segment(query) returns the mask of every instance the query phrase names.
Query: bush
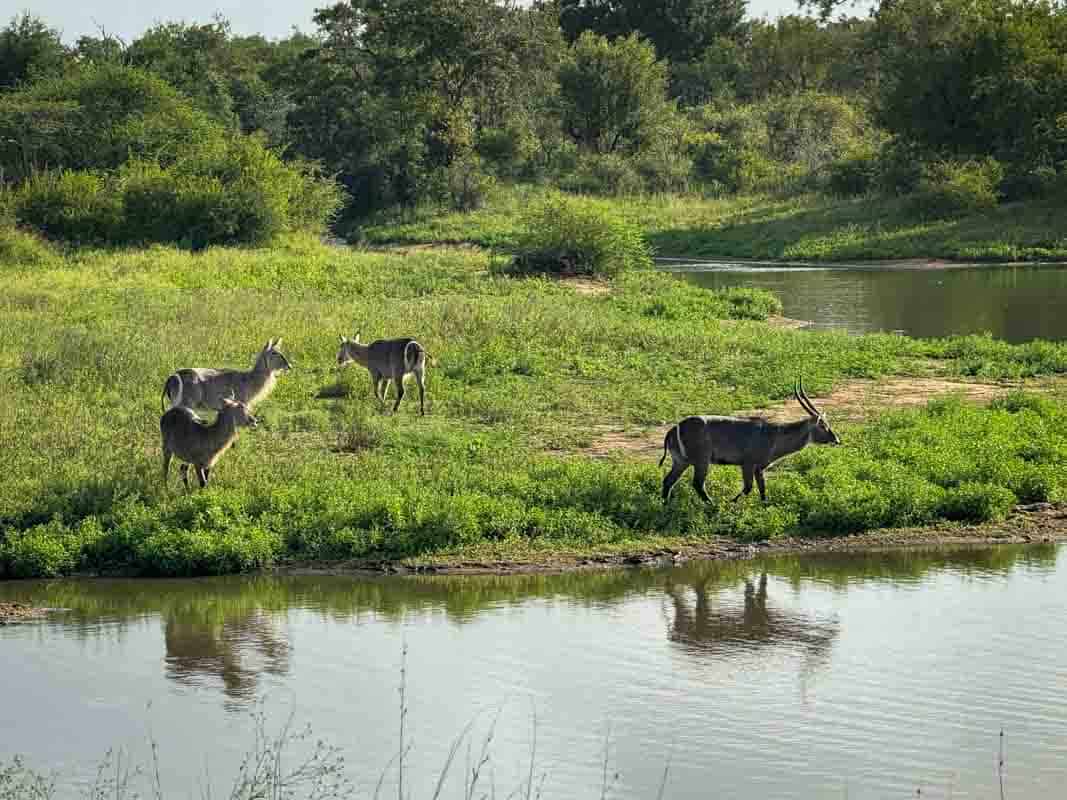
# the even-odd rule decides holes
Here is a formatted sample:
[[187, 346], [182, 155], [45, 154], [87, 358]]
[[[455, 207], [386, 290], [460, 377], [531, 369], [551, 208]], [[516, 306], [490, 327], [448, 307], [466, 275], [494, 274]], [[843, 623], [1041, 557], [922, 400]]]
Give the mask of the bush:
[[1049, 166], [1041, 166], [1029, 168], [1016, 165], [1005, 174], [998, 187], [999, 192], [1006, 202], [1044, 198], [1057, 193], [1065, 183], [1055, 169]]
[[57, 257], [56, 253], [43, 240], [29, 232], [17, 229], [13, 225], [0, 222], [0, 264], [19, 266], [43, 266], [53, 262]]
[[665, 193], [669, 192], [684, 193], [689, 189], [690, 181], [693, 171], [693, 160], [683, 148], [679, 148], [669, 141], [662, 141], [640, 152], [634, 159], [635, 170], [642, 180], [644, 188], [648, 191]]
[[455, 161], [446, 168], [445, 175], [447, 196], [451, 206], [455, 210], [466, 212], [478, 209], [485, 205], [488, 196], [495, 184], [495, 179], [485, 173], [481, 160], [475, 155], [468, 155]]
[[1014, 505], [1016, 498], [1010, 490], [1004, 487], [981, 483], [965, 483], [947, 491], [938, 510], [940, 515], [950, 520], [973, 522], [980, 522], [1004, 518]]
[[827, 189], [834, 195], [846, 197], [868, 194], [878, 187], [880, 174], [879, 163], [876, 153], [869, 150], [856, 150], [829, 164], [827, 171]]
[[607, 196], [641, 194], [645, 189], [644, 182], [630, 159], [616, 153], [600, 154], [589, 153], [577, 157], [573, 170], [568, 174], [562, 176], [559, 181], [560, 187], [566, 191]]
[[60, 239], [80, 244], [104, 243], [112, 240], [118, 231], [122, 215], [121, 201], [105, 177], [95, 173], [63, 171], [37, 173], [15, 190], [12, 202], [16, 221], [38, 231], [47, 238]]
[[557, 195], [527, 213], [523, 219], [514, 266], [521, 271], [534, 271], [589, 274], [611, 276], [631, 269], [648, 268], [652, 264], [650, 247], [638, 227], [616, 216], [608, 207], [588, 199]]
[[[0, 99], [0, 165], [7, 176], [28, 177], [26, 163], [53, 170], [114, 170], [131, 158], [153, 159], [166, 164], [198, 144], [224, 136], [223, 129], [198, 110], [183, 95], [158, 77], [139, 70], [115, 65], [85, 66], [59, 78], [43, 80]], [[12, 128], [18, 129], [17, 134], [7, 133]]]
[[932, 219], [950, 218], [993, 208], [997, 205], [998, 199], [997, 191], [1003, 177], [1003, 169], [997, 161], [988, 158], [981, 161], [955, 162], [951, 161], [937, 162], [926, 166], [918, 187], [909, 204], [911, 212], [923, 218]]

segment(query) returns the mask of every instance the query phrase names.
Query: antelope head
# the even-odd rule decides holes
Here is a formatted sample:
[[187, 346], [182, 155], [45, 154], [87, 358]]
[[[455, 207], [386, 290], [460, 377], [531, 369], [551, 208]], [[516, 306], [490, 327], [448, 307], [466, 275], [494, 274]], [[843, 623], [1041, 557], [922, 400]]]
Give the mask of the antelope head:
[[811, 419], [811, 439], [812, 443], [824, 444], [841, 445], [840, 439], [832, 429], [826, 415], [815, 407], [814, 403], [808, 397], [804, 391], [801, 378], [794, 385], [794, 397], [807, 412]]

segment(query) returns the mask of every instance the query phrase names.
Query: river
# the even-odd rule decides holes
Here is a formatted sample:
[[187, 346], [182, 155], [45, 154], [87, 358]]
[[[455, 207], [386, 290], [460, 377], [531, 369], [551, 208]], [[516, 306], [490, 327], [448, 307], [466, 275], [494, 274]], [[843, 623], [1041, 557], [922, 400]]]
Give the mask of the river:
[[1067, 338], [1067, 265], [953, 265], [942, 268], [904, 268], [900, 266], [751, 264], [673, 260], [660, 265], [679, 272], [700, 285], [715, 289], [738, 285], [768, 289], [781, 299], [785, 316], [808, 321], [816, 327], [859, 333], [876, 331], [893, 332], [922, 337], [991, 333], [994, 337], [1015, 343], [1037, 339], [1060, 340]]
[[422, 577], [293, 576], [176, 580], [84, 580], [0, 583], [0, 599], [56, 608], [44, 621], [0, 627], [4, 679], [0, 691], [0, 758], [22, 753], [34, 768], [56, 774], [62, 798], [85, 790], [107, 748], [121, 749], [132, 762], [148, 761], [147, 732], [157, 741], [162, 785], [187, 791], [204, 784], [222, 796], [252, 735], [255, 713], [274, 731], [289, 717], [345, 752], [347, 774], [362, 797], [396, 795], [401, 665], [405, 663], [405, 792], [429, 799], [453, 741], [473, 721], [441, 796], [464, 797], [464, 774], [489, 739], [480, 787], [504, 797], [530, 784], [545, 797], [655, 798], [666, 775], [665, 797], [849, 798], [998, 796], [999, 733], [1005, 731], [1005, 782], [1011, 800], [1054, 797], [1067, 783], [1067, 562], [1059, 548], [1042, 546], [794, 557], [557, 575]]

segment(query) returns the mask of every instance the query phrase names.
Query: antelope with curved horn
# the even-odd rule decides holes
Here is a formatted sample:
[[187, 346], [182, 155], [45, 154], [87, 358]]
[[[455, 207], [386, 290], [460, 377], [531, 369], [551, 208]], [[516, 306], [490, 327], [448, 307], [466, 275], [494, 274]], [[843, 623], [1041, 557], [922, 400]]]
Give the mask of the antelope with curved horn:
[[664, 503], [668, 502], [672, 488], [689, 466], [694, 466], [693, 486], [704, 502], [712, 502], [704, 487], [709, 465], [714, 464], [741, 466], [744, 488], [733, 501], [752, 492], [754, 478], [762, 501], [766, 502], [764, 472], [768, 466], [786, 456], [799, 451], [810, 443], [840, 445], [840, 440], [831, 427], [825, 414], [817, 409], [804, 391], [801, 378], [794, 386], [794, 397], [809, 415], [806, 419], [788, 423], [776, 423], [758, 417], [748, 418], [721, 416], [689, 416], [670, 428], [664, 439], [664, 453], [659, 462], [661, 466], [669, 452], [672, 460], [671, 470], [663, 479], [662, 494]]

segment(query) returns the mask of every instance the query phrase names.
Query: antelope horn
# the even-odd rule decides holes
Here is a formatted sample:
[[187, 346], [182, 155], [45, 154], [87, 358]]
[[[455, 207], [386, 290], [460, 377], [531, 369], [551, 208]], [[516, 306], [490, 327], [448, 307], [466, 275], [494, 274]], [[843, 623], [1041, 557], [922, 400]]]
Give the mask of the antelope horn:
[[821, 412], [814, 406], [814, 404], [806, 394], [803, 387], [802, 377], [798, 380], [799, 391], [798, 398], [806, 410], [813, 416], [817, 417], [821, 416]]

